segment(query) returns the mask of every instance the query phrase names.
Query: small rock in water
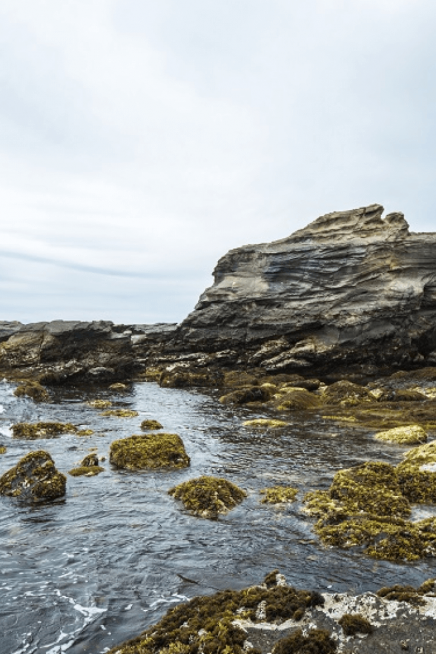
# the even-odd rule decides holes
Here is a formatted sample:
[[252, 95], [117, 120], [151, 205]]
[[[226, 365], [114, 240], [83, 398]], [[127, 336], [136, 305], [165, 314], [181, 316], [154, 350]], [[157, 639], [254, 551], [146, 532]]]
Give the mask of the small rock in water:
[[40, 451], [32, 452], [23, 457], [18, 464], [5, 473], [0, 479], [0, 494], [27, 500], [38, 501], [51, 500], [65, 495], [66, 483], [66, 477], [57, 471], [52, 458], [46, 451]]

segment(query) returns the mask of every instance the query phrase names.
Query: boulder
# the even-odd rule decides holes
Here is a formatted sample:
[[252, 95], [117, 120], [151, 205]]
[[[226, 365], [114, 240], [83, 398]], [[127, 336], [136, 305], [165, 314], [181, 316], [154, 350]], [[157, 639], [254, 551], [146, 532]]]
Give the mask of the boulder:
[[201, 476], [201, 477], [182, 483], [167, 492], [175, 498], [181, 500], [185, 508], [192, 514], [202, 518], [217, 519], [218, 515], [227, 513], [241, 502], [247, 496], [246, 492], [227, 480], [210, 476]]
[[21, 459], [18, 464], [5, 473], [0, 479], [0, 494], [27, 500], [36, 501], [52, 500], [64, 496], [66, 488], [66, 477], [56, 470], [52, 457], [46, 451], [36, 451], [28, 454]]
[[167, 468], [178, 469], [190, 466], [190, 459], [186, 452], [182, 439], [176, 434], [161, 433], [153, 434], [135, 435], [112, 442], [110, 449], [110, 462], [118, 468], [133, 470]]
[[427, 434], [421, 426], [417, 425], [409, 425], [407, 426], [394, 428], [376, 433], [374, 437], [377, 440], [400, 444], [421, 444], [427, 442]]
[[47, 391], [40, 383], [36, 381], [26, 380], [25, 382], [17, 386], [13, 394], [18, 397], [25, 396], [31, 397], [35, 402], [45, 402], [49, 401], [50, 397]]
[[267, 372], [303, 371], [305, 375], [312, 370], [329, 372], [349, 365], [414, 367], [433, 364], [436, 344], [436, 233], [411, 233], [402, 213], [390, 213], [383, 218], [384, 207], [376, 204], [349, 211], [335, 212], [322, 216], [304, 228], [281, 240], [259, 245], [248, 245], [232, 250], [219, 260], [214, 271], [214, 284], [203, 293], [194, 310], [176, 329], [166, 348], [175, 352], [201, 351], [209, 353], [230, 349], [239, 353], [240, 360], [262, 367]]

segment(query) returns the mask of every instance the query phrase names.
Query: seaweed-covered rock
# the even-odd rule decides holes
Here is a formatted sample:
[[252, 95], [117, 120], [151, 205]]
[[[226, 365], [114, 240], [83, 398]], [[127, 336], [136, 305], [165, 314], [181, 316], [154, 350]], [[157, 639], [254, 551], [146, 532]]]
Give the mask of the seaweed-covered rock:
[[[324, 599], [319, 593], [285, 586], [276, 586], [269, 588], [262, 584], [238, 591], [226, 590], [220, 591], [211, 596], [195, 597], [188, 602], [170, 609], [158, 623], [149, 627], [134, 639], [114, 647], [108, 654], [259, 654], [258, 650], [253, 650], [248, 641], [246, 632], [234, 621], [243, 618], [259, 623], [266, 620], [270, 622], [278, 620], [301, 619], [307, 609], [325, 604]], [[323, 650], [311, 650], [321, 654]], [[329, 654], [330, 650], [325, 650], [325, 654]]]
[[85, 456], [79, 466], [69, 471], [70, 476], [93, 476], [97, 475], [105, 469], [99, 466], [99, 462], [97, 454], [92, 453], [86, 456]]
[[274, 419], [258, 418], [260, 419], [255, 419], [244, 421], [243, 426], [250, 427], [265, 429], [271, 429], [287, 427], [288, 423], [278, 419]]
[[293, 633], [279, 640], [274, 646], [271, 654], [333, 654], [337, 648], [337, 642], [331, 638], [331, 634], [327, 630], [321, 629], [311, 629], [305, 636], [300, 628]]
[[342, 628], [345, 635], [349, 636], [353, 636], [357, 634], [369, 634], [373, 632], [374, 628], [368, 620], [359, 614], [349, 614], [347, 613], [342, 616], [338, 622]]
[[114, 409], [112, 410], [108, 410], [101, 413], [101, 415], [106, 417], [108, 416], [125, 418], [129, 418], [138, 416], [138, 412], [134, 410], [128, 409]]
[[294, 501], [299, 490], [288, 486], [275, 486], [273, 487], [267, 488], [260, 490], [260, 494], [265, 495], [261, 501], [263, 503], [273, 504], [288, 503]]
[[312, 410], [317, 408], [321, 405], [321, 401], [319, 397], [303, 388], [286, 386], [274, 395], [274, 400], [273, 404], [278, 411], [297, 411]]
[[406, 497], [412, 502], [417, 502], [421, 503], [436, 502], [436, 441], [431, 442], [409, 450], [405, 455], [405, 460], [397, 466], [397, 476], [403, 492]]
[[219, 400], [222, 404], [236, 404], [240, 405], [255, 402], [267, 402], [270, 398], [271, 394], [269, 389], [257, 386], [251, 386], [253, 387], [242, 388], [222, 396]]
[[125, 391], [128, 387], [128, 385], [121, 382], [115, 382], [109, 386], [109, 389], [115, 391]]
[[164, 370], [159, 377], [159, 385], [164, 388], [187, 388], [196, 387], [213, 388], [221, 386], [222, 380], [222, 373], [220, 372], [177, 369], [173, 370]]
[[5, 473], [0, 479], [0, 494], [33, 501], [42, 501], [55, 499], [65, 495], [66, 483], [66, 477], [56, 469], [52, 457], [46, 451], [36, 451], [28, 454], [21, 459], [18, 464]]
[[89, 406], [93, 408], [100, 409], [105, 409], [111, 406], [112, 402], [110, 400], [94, 399], [96, 400], [91, 400], [85, 403]]
[[374, 437], [377, 440], [401, 444], [414, 444], [425, 443], [427, 440], [427, 434], [421, 426], [417, 425], [409, 425], [407, 426], [394, 428], [384, 431], [376, 433]]
[[159, 421], [151, 419], [146, 419], [142, 421], [140, 426], [141, 430], [145, 431], [150, 430], [159, 430], [163, 428], [163, 427]]
[[[413, 484], [409, 489], [398, 468], [379, 462], [368, 462], [363, 465], [336, 473], [329, 490], [308, 493], [304, 499], [306, 513], [320, 518], [313, 529], [325, 544], [347, 548], [357, 546], [364, 547], [365, 553], [375, 558], [394, 561], [403, 560], [416, 560], [425, 556], [436, 556], [436, 518], [430, 518], [416, 522], [411, 522], [406, 519], [411, 511], [409, 500], [413, 494]], [[425, 496], [425, 492], [421, 492], [421, 497]]]
[[340, 380], [327, 387], [323, 394], [323, 399], [326, 404], [339, 404], [351, 406], [365, 402], [373, 402], [375, 399], [370, 390], [367, 388], [346, 380]]
[[50, 398], [49, 394], [45, 388], [37, 381], [26, 380], [26, 381], [19, 385], [17, 387], [14, 392], [14, 395], [18, 397], [25, 396], [31, 397], [35, 402], [48, 402]]
[[222, 478], [217, 478], [209, 476], [201, 476], [201, 477], [182, 483], [167, 492], [175, 498], [181, 500], [186, 509], [194, 515], [205, 518], [216, 519], [220, 513], [224, 514], [228, 512], [241, 502], [247, 496], [246, 492], [230, 482]]
[[167, 468], [171, 468], [176, 469], [190, 466], [190, 459], [186, 452], [182, 439], [176, 434], [160, 433], [154, 434], [134, 435], [130, 437], [114, 441], [110, 447], [110, 462], [118, 468], [133, 470]]
[[33, 440], [41, 438], [46, 439], [55, 438], [62, 434], [69, 433], [77, 433], [77, 427], [70, 423], [42, 422], [36, 423], [17, 423], [12, 426], [13, 438], [29, 440]]
[[5, 454], [7, 450], [6, 446], [5, 446], [2, 444], [0, 444], [0, 454]]

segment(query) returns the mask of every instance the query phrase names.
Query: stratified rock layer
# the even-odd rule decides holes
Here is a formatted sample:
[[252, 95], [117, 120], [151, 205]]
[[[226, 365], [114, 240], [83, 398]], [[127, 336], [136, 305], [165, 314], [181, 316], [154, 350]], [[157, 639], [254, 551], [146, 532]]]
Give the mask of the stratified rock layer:
[[180, 326], [173, 341], [173, 351], [210, 352], [235, 352], [247, 365], [260, 366], [270, 373], [297, 370], [307, 371], [312, 367], [322, 368], [354, 363], [401, 365], [429, 365], [436, 360], [436, 233], [411, 234], [402, 213], [393, 213], [382, 218], [383, 206], [373, 205], [356, 210], [327, 214], [285, 239], [266, 244], [244, 246], [231, 251], [219, 260], [214, 272], [215, 284], [203, 293], [195, 309]]

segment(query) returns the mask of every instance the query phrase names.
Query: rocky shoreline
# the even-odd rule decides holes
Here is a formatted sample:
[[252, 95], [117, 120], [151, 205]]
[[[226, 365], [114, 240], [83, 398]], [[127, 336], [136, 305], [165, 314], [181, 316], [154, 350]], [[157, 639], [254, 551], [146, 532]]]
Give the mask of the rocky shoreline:
[[[436, 424], [436, 234], [411, 234], [403, 215], [395, 212], [382, 219], [383, 207], [376, 205], [324, 216], [284, 240], [232, 250], [219, 261], [214, 272], [215, 284], [204, 292], [195, 309], [181, 324], [115, 325], [110, 322], [55, 321], [24, 325], [16, 322], [0, 322], [0, 375], [19, 384], [15, 394], [27, 395], [37, 402], [51, 402], [52, 387], [61, 384], [105, 384], [154, 381], [167, 388], [194, 388], [219, 394], [222, 406], [244, 406], [263, 416], [252, 421], [250, 426], [278, 434], [297, 416], [317, 416], [355, 428], [376, 431], [380, 441], [416, 446], [398, 467], [369, 461], [359, 467], [338, 472], [329, 491], [318, 491], [305, 501], [308, 514], [318, 519], [314, 529], [325, 545], [344, 547], [366, 546], [366, 555], [398, 562], [436, 556], [436, 516], [420, 526], [409, 521], [410, 503], [436, 504]], [[373, 596], [324, 596], [318, 605], [306, 606], [301, 616], [275, 615], [272, 622], [260, 616], [269, 599], [259, 599], [252, 617], [243, 617], [245, 604], [223, 612], [218, 621], [229, 637], [215, 637], [216, 623], [196, 624], [197, 636], [187, 640], [181, 633], [155, 643], [153, 630], [111, 651], [121, 654], [238, 654], [243, 651], [284, 653], [299, 652], [436, 652], [436, 594], [431, 582], [425, 594], [409, 589], [402, 599]], [[345, 636], [337, 620], [344, 614], [359, 614], [376, 626], [369, 633]], [[292, 497], [298, 490], [276, 488], [274, 497]], [[318, 640], [310, 642], [311, 634], [326, 631]], [[218, 513], [202, 506], [205, 517]], [[279, 574], [271, 587], [281, 588]], [[131, 436], [144, 446], [146, 437]]]

